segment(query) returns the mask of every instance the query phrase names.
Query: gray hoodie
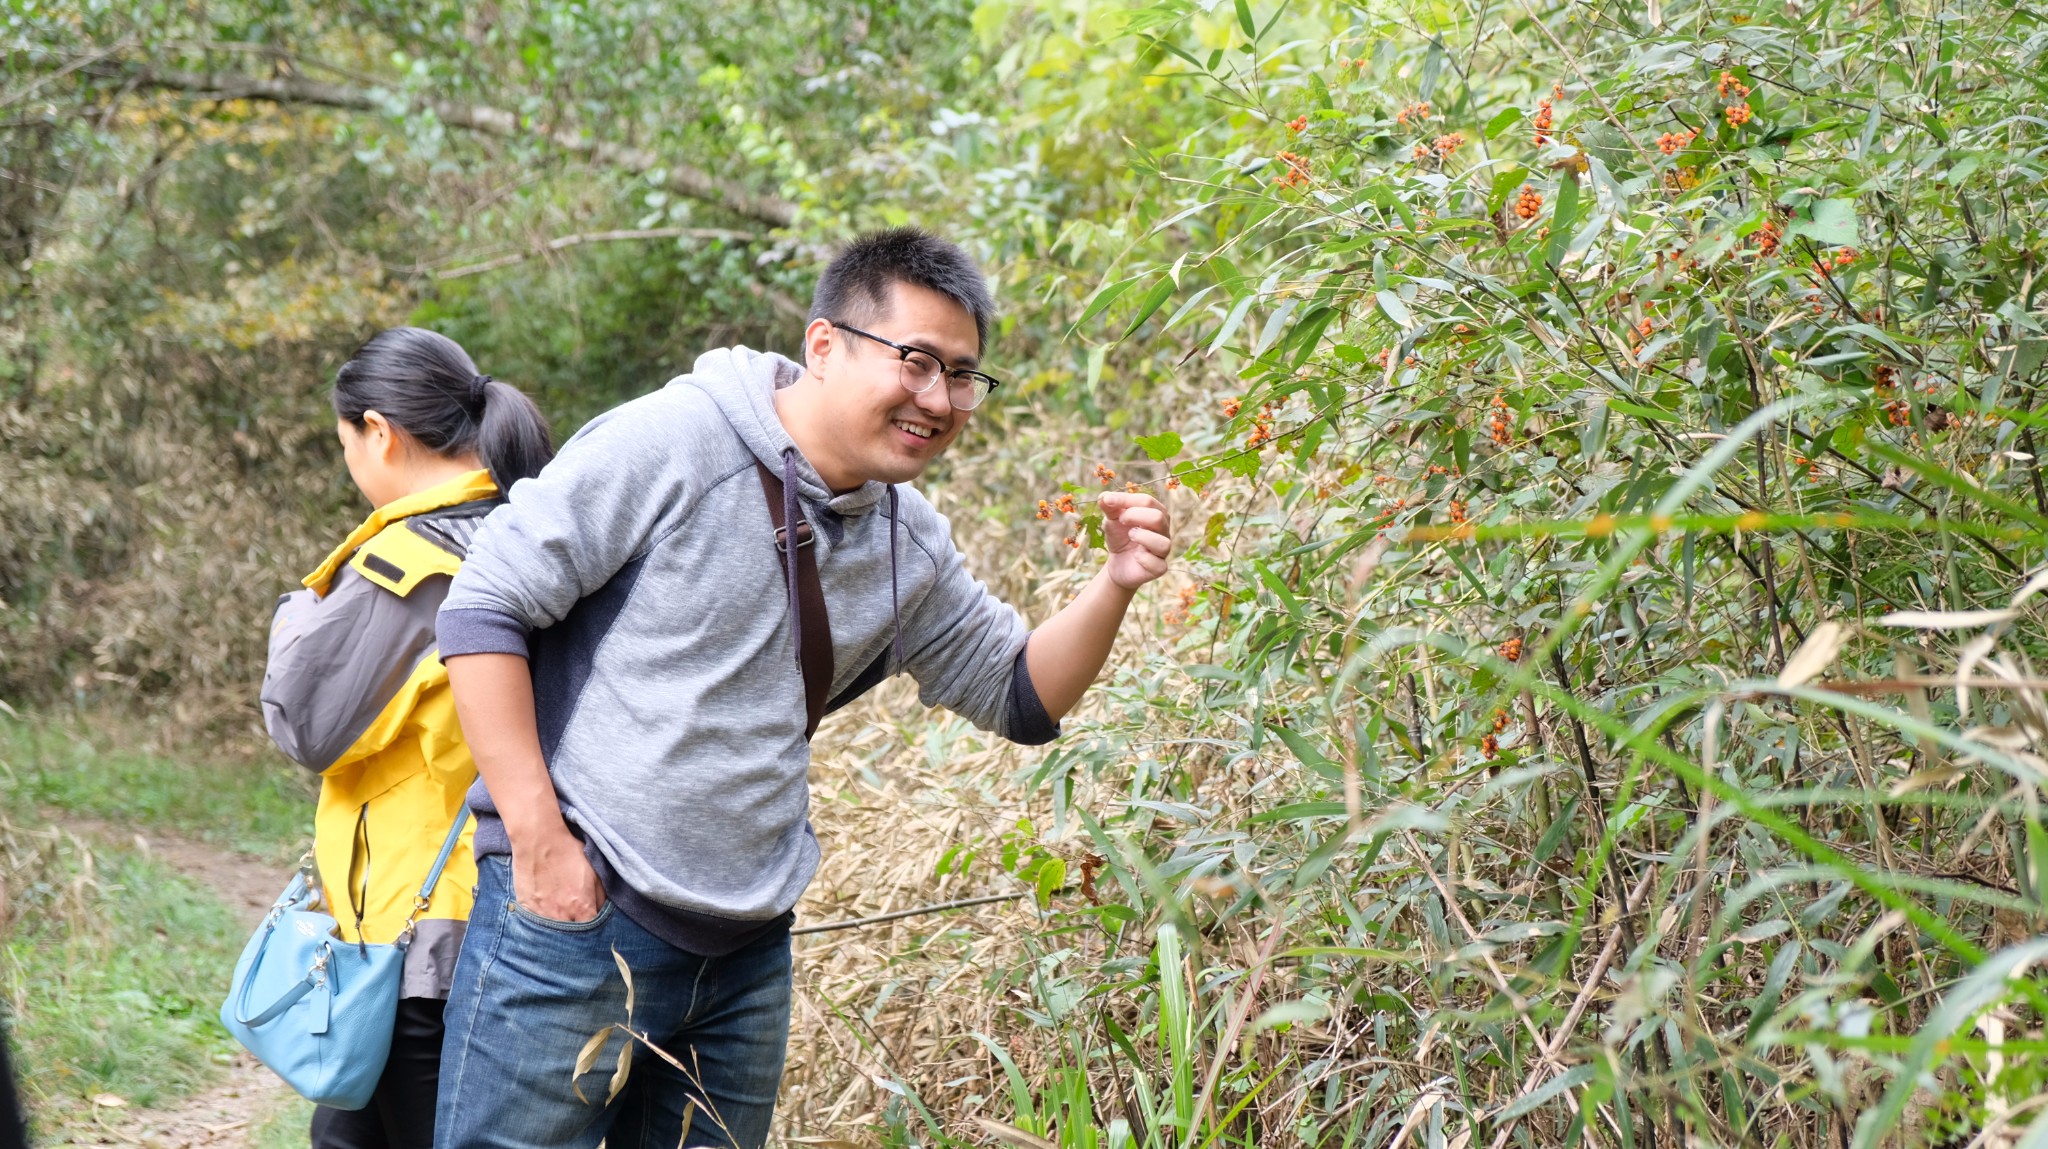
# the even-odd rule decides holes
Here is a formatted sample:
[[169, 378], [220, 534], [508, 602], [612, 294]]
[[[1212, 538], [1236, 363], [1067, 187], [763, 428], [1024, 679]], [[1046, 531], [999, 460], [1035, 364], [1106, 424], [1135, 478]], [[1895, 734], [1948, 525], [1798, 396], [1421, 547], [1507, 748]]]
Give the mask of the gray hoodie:
[[[835, 496], [802, 456], [774, 413], [773, 391], [800, 378], [800, 367], [781, 356], [732, 347], [707, 353], [664, 389], [616, 408], [585, 425], [538, 477], [517, 483], [476, 535], [438, 617], [441, 657], [497, 651], [527, 656], [533, 672], [541, 747], [565, 815], [621, 911], [645, 928], [695, 953], [723, 953], [782, 920], [816, 872], [819, 848], [809, 824], [804, 689], [795, 654], [789, 596], [756, 461], [796, 480], [803, 515], [812, 523], [834, 654], [833, 709], [900, 670], [914, 676], [925, 704], [953, 709], [983, 729], [1032, 745], [1058, 735], [1028, 679], [1025, 621], [966, 572], [945, 520], [916, 490], [873, 482]], [[482, 783], [472, 790], [479, 857], [510, 848]]]

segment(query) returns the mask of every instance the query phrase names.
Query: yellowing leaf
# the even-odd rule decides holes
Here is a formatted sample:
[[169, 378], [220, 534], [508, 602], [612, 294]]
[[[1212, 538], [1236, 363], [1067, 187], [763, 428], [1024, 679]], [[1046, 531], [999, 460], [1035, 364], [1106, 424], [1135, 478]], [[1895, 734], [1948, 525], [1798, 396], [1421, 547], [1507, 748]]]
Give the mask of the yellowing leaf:
[[1838, 622], [1822, 622], [1810, 632], [1806, 640], [1788, 660], [1777, 681], [1781, 687], [1796, 687], [1810, 680], [1830, 665], [1838, 655], [1844, 641], [1845, 630]]
[[2011, 609], [1994, 609], [1990, 610], [1944, 611], [1898, 611], [1887, 614], [1876, 620], [1878, 625], [1940, 630], [1959, 629], [1991, 625], [2017, 618], [2018, 611]]
[[[590, 1037], [579, 1052], [572, 1074], [572, 1086], [580, 1099], [585, 1099], [581, 1091], [580, 1078], [592, 1069], [607, 1038], [615, 1027], [607, 1026]], [[632, 1045], [629, 1039], [627, 1046]]]
[[607, 1105], [618, 1096], [626, 1085], [630, 1071], [635, 1044], [631, 1039], [622, 1042], [618, 1056], [615, 1071], [610, 1080], [607, 1097]]
[[623, 957], [614, 946], [611, 951], [620, 972], [626, 988], [625, 1010], [627, 1023], [631, 1024], [634, 1007], [634, 986], [630, 968]]
[[1058, 1149], [1053, 1143], [1014, 1126], [983, 1117], [976, 1117], [975, 1122], [985, 1133], [1003, 1143], [1023, 1149]]

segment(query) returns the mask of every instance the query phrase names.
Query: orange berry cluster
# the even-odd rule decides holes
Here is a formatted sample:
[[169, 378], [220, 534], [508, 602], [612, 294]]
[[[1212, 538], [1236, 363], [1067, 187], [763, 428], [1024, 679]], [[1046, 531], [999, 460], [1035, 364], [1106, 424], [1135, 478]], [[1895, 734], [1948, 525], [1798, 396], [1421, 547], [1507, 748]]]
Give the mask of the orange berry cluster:
[[1778, 252], [1782, 239], [1782, 228], [1774, 221], [1766, 221], [1753, 236], [1753, 241], [1761, 255], [1770, 256]]
[[1891, 425], [1901, 427], [1909, 426], [1911, 419], [1911, 408], [1909, 402], [1903, 399], [1895, 399], [1885, 405], [1884, 410]]
[[1429, 101], [1419, 101], [1405, 106], [1396, 113], [1396, 123], [1405, 127], [1412, 121], [1419, 121], [1429, 119], [1432, 114], [1432, 107]]
[[1105, 486], [1113, 482], [1117, 473], [1103, 464], [1097, 464], [1094, 469], [1096, 478]]
[[1221, 412], [1225, 418], [1235, 418], [1241, 409], [1242, 403], [1241, 399], [1234, 397], [1228, 397], [1221, 402]]
[[1447, 158], [1463, 146], [1466, 140], [1462, 133], [1456, 132], [1451, 132], [1439, 136], [1432, 142], [1431, 148], [1438, 156]]
[[1509, 445], [1511, 441], [1511, 419], [1508, 407], [1502, 395], [1498, 393], [1492, 399], [1488, 428], [1490, 437], [1498, 445]]
[[1540, 213], [1544, 203], [1544, 197], [1531, 186], [1524, 184], [1518, 193], [1514, 207], [1516, 215], [1523, 220], [1533, 219]]
[[1142, 488], [1139, 484], [1133, 481], [1126, 481], [1124, 490], [1128, 493], [1141, 493]]
[[1509, 662], [1519, 662], [1523, 652], [1523, 639], [1519, 637], [1512, 637], [1499, 644], [1496, 651], [1502, 659]]
[[1275, 157], [1286, 166], [1286, 171], [1277, 182], [1279, 186], [1288, 187], [1306, 186], [1310, 179], [1308, 161], [1303, 157], [1290, 151], [1281, 151]]
[[1723, 110], [1730, 128], [1739, 128], [1753, 119], [1753, 112], [1749, 105], [1745, 103], [1730, 105]]
[[1450, 523], [1454, 526], [1464, 526], [1469, 520], [1468, 505], [1464, 500], [1452, 499], [1448, 505], [1448, 515]]
[[1247, 449], [1256, 449], [1274, 440], [1273, 424], [1274, 408], [1270, 402], [1262, 405], [1260, 413], [1254, 417], [1252, 429], [1247, 438], [1245, 445]]
[[1859, 253], [1853, 248], [1846, 247], [1837, 250], [1831, 259], [1824, 257], [1817, 257], [1815, 266], [1817, 271], [1824, 276], [1829, 274], [1831, 270], [1837, 270], [1848, 267], [1859, 258]]
[[1164, 617], [1166, 622], [1175, 625], [1183, 625], [1188, 622], [1196, 599], [1202, 588], [1198, 585], [1190, 585], [1179, 592], [1178, 605], [1166, 611]]
[[1540, 148], [1550, 142], [1554, 123], [1553, 99], [1545, 98], [1538, 101], [1538, 109], [1533, 121], [1533, 144]]
[[1698, 134], [1697, 130], [1690, 130], [1680, 133], [1666, 132], [1659, 136], [1657, 142], [1660, 152], [1667, 156], [1673, 155], [1691, 144]]
[[1481, 747], [1485, 757], [1490, 760], [1497, 755], [1499, 750], [1499, 735], [1505, 731], [1509, 721], [1507, 710], [1496, 710], [1493, 720], [1491, 731], [1482, 737]]
[[1308, 123], [1308, 117], [1304, 114], [1289, 122], [1287, 126], [1290, 132], [1297, 134], [1305, 130]]
[[1746, 98], [1751, 92], [1751, 88], [1743, 84], [1734, 77], [1731, 72], [1723, 70], [1720, 74], [1717, 86], [1717, 92], [1720, 99], [1727, 100], [1732, 92], [1739, 98]]

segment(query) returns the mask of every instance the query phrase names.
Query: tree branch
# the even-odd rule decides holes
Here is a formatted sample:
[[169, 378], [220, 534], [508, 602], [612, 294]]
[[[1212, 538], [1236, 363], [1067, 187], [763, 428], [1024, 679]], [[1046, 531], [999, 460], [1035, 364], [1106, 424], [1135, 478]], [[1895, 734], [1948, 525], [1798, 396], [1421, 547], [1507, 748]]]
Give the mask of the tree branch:
[[754, 242], [762, 238], [759, 234], [726, 229], [674, 227], [649, 228], [573, 234], [553, 239], [529, 249], [515, 252], [476, 263], [436, 272], [435, 278], [445, 280], [475, 275], [519, 263], [543, 252], [553, 252], [588, 243], [681, 238]]
[[[775, 227], [787, 227], [795, 221], [796, 205], [785, 199], [759, 193], [695, 167], [680, 163], [666, 163], [653, 151], [590, 139], [574, 128], [522, 123], [513, 112], [487, 105], [445, 100], [414, 100], [411, 109], [430, 111], [448, 126], [500, 137], [532, 136], [605, 165], [639, 172], [664, 169], [667, 190]], [[329, 83], [298, 76], [262, 77], [233, 72], [196, 72], [145, 67], [138, 69], [95, 63], [84, 70], [103, 77], [130, 81], [139, 87], [175, 91], [200, 99], [265, 101], [285, 105], [307, 105], [389, 114], [393, 100], [384, 92]]]

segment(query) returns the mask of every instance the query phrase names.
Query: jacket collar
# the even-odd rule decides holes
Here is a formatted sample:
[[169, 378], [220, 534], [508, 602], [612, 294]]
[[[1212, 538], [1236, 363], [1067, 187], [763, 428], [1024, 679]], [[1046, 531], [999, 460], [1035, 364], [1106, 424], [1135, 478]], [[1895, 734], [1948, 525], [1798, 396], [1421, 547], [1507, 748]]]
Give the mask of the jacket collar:
[[302, 585], [323, 596], [342, 565], [347, 562], [357, 549], [393, 523], [415, 515], [497, 495], [498, 491], [487, 470], [479, 469], [419, 492], [403, 497], [375, 510], [311, 573], [302, 580]]

